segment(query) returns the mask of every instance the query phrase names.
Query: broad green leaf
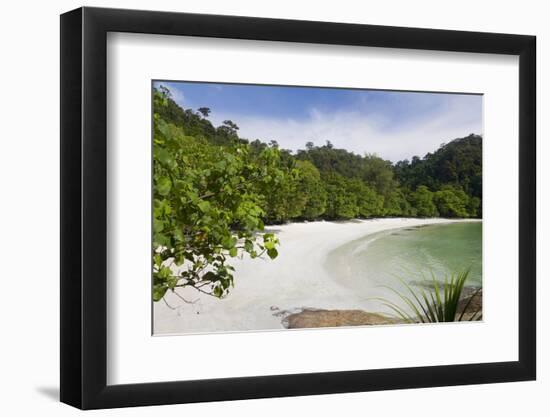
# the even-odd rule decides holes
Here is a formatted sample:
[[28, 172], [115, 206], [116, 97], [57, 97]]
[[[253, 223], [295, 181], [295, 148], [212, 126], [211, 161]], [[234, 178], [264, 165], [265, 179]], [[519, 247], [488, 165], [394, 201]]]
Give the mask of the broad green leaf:
[[160, 285], [154, 285], [153, 288], [153, 299], [156, 303], [156, 301], [160, 301], [164, 296], [168, 288], [169, 287], [167, 287]]
[[157, 179], [156, 184], [156, 190], [159, 194], [163, 196], [167, 196], [170, 192], [172, 185], [170, 179], [167, 177], [161, 177]]

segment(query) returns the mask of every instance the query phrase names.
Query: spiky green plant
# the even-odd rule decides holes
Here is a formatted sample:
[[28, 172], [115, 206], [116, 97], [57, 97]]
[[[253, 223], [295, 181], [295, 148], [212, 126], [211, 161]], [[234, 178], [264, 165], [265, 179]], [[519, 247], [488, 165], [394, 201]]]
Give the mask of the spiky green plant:
[[[468, 299], [461, 312], [458, 311], [462, 292], [470, 271], [468, 269], [463, 272], [446, 276], [443, 284], [437, 281], [433, 273], [427, 291], [423, 288], [419, 288], [415, 291], [412, 287], [401, 279], [400, 280], [410, 295], [403, 294], [393, 288], [386, 286], [385, 287], [394, 293], [403, 301], [404, 305], [400, 305], [384, 298], [378, 298], [386, 306], [396, 313], [396, 315], [406, 322], [413, 323], [425, 323], [444, 322], [463, 321], [465, 318], [465, 314], [473, 299], [479, 292], [481, 288], [477, 289]], [[471, 321], [481, 318], [481, 307], [471, 315], [468, 320]]]

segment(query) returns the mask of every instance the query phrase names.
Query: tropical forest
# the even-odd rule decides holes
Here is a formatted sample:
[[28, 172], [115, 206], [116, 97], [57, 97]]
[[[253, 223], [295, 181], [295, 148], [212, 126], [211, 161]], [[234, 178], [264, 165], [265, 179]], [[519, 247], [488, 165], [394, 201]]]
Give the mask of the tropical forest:
[[[424, 155], [411, 155], [409, 159], [392, 162], [372, 153], [359, 154], [334, 146], [330, 137], [325, 138], [323, 144], [315, 144], [307, 137], [303, 137], [303, 148], [293, 151], [282, 148], [276, 140], [240, 136], [238, 120], [225, 120], [217, 126], [210, 119], [212, 109], [208, 107], [184, 108], [177, 104], [168, 88], [158, 84], [153, 89], [153, 299], [160, 302], [168, 291], [178, 293], [178, 288], [191, 288], [197, 292], [223, 299], [234, 285], [235, 268], [231, 258], [257, 258], [276, 259], [283, 244], [274, 229], [279, 225], [323, 221], [337, 223], [368, 219], [415, 218], [478, 219], [482, 218], [482, 136], [475, 134], [454, 138], [441, 137], [441, 146]], [[175, 273], [167, 260], [186, 266]], [[191, 302], [188, 298], [181, 296], [182, 301]]]

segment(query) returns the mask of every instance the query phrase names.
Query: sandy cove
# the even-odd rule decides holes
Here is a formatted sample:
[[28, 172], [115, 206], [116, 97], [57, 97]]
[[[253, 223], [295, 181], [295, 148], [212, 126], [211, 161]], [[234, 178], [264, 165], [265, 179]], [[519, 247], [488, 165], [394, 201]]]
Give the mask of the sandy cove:
[[[329, 252], [342, 245], [373, 233], [399, 228], [470, 220], [391, 218], [386, 219], [356, 220], [345, 222], [328, 222], [324, 221], [273, 226], [265, 228], [276, 233], [280, 240], [279, 255], [275, 260], [265, 259], [251, 259], [247, 256], [232, 261], [235, 271], [235, 286], [226, 298], [220, 299], [199, 294], [190, 288], [178, 292], [188, 300], [193, 300], [194, 304], [187, 304], [175, 295], [167, 293], [166, 301], [172, 308], [162, 301], [154, 304], [154, 334], [206, 333], [225, 331], [271, 330], [284, 328], [288, 323], [288, 318], [304, 310], [341, 310], [330, 315], [344, 318], [343, 310], [356, 312], [348, 314], [364, 317], [367, 325], [370, 319], [362, 314], [367, 308], [364, 295], [359, 295], [337, 282], [323, 266]], [[377, 314], [365, 313], [373, 320], [373, 324], [380, 324], [382, 319]]]

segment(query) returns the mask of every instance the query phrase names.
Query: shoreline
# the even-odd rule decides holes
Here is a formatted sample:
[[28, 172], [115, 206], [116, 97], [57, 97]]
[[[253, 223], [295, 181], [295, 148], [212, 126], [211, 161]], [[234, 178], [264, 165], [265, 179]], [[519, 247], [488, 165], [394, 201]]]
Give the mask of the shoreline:
[[[266, 230], [277, 234], [281, 242], [278, 256], [275, 260], [243, 258], [231, 260], [235, 270], [235, 286], [227, 297], [221, 300], [213, 297], [201, 297], [189, 287], [179, 293], [189, 300], [197, 301], [192, 304], [186, 304], [174, 294], [167, 294], [167, 302], [173, 309], [161, 301], [153, 304], [154, 335], [168, 335], [192, 333], [239, 332], [254, 330], [276, 330], [285, 328], [283, 321], [292, 315], [307, 311], [309, 321], [313, 311], [340, 311], [340, 313], [328, 313], [342, 317], [348, 314], [356, 320], [362, 313], [376, 315], [380, 311], [373, 311], [365, 300], [364, 295], [358, 294], [335, 280], [324, 266], [329, 253], [340, 246], [357, 239], [388, 230], [425, 225], [461, 222], [480, 222], [482, 219], [402, 218], [381, 218], [376, 219], [330, 222], [326, 221], [304, 222], [267, 226]], [[326, 313], [316, 313], [321, 316], [326, 320]], [[355, 311], [355, 313], [342, 313], [342, 311]]]

